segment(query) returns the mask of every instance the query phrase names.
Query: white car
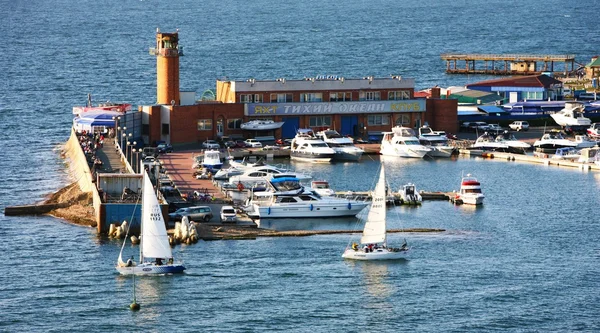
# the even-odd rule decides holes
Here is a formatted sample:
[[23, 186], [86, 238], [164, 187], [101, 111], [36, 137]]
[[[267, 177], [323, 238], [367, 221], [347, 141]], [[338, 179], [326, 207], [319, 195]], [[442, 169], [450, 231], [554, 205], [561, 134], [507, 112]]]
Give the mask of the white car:
[[520, 130], [526, 131], [529, 129], [529, 125], [527, 121], [515, 121], [509, 125], [510, 128], [515, 131], [522, 131]]
[[207, 140], [202, 143], [202, 147], [206, 149], [219, 149], [220, 147], [219, 143], [214, 140]]
[[220, 221], [223, 222], [236, 222], [237, 220], [237, 215], [235, 210], [234, 207], [230, 206], [223, 206], [220, 211]]
[[262, 143], [258, 141], [255, 139], [248, 139], [246, 140], [245, 141], [246, 147], [257, 148], [261, 148], [263, 147]]

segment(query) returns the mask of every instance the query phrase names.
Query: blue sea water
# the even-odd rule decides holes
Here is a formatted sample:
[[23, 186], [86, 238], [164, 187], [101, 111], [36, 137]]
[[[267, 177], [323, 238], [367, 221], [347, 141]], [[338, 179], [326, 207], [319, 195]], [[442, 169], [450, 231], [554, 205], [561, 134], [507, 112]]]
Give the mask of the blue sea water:
[[[117, 275], [113, 267], [121, 243], [98, 237], [92, 229], [75, 226], [50, 217], [0, 217], [0, 250], [4, 258], [0, 288], [0, 331], [246, 331], [343, 332], [407, 330], [429, 332], [497, 331], [501, 332], [600, 331], [599, 288], [600, 233], [597, 216], [600, 177], [598, 173], [493, 160], [468, 159], [424, 161], [385, 159], [389, 181], [395, 188], [412, 181], [419, 189], [447, 191], [457, 189], [461, 172], [472, 172], [482, 182], [487, 199], [483, 208], [456, 207], [446, 202], [425, 202], [421, 208], [393, 208], [391, 227], [444, 228], [446, 232], [435, 234], [390, 234], [390, 244], [407, 239], [413, 248], [409, 260], [396, 263], [357, 263], [340, 260], [350, 235], [334, 235], [299, 238], [263, 238], [252, 241], [217, 241], [177, 247], [174, 253], [189, 266], [186, 275], [136, 279], [137, 300], [143, 307], [137, 314], [127, 310], [132, 297], [132, 280]], [[3, 38], [0, 66], [4, 74], [0, 84], [0, 207], [37, 202], [70, 181], [58, 151], [68, 137], [72, 106], [85, 104], [87, 92], [96, 102], [108, 100], [143, 105], [155, 102], [155, 59], [148, 54], [157, 26], [164, 32], [179, 29], [186, 56], [181, 61], [181, 89], [200, 92], [214, 87], [216, 78], [246, 79], [301, 78], [305, 76], [332, 75], [351, 77], [400, 75], [415, 78], [418, 89], [434, 86], [463, 85], [486, 77], [445, 75], [441, 52], [490, 53], [575, 54], [584, 65], [597, 52], [600, 39], [593, 10], [596, 2], [467, 0], [347, 1], [154, 1], [14, 1], [0, 0], [0, 33]], [[359, 164], [293, 165], [330, 181], [335, 189], [364, 190], [371, 188], [379, 160], [366, 158]]]

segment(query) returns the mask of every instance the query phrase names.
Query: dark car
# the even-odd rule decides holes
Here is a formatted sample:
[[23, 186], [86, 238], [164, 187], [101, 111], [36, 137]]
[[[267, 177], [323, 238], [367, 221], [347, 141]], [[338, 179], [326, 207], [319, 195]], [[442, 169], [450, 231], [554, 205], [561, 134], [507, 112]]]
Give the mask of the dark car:
[[164, 143], [162, 143], [157, 146], [157, 148], [156, 146], [158, 154], [169, 153], [173, 152], [173, 148], [172, 145]]

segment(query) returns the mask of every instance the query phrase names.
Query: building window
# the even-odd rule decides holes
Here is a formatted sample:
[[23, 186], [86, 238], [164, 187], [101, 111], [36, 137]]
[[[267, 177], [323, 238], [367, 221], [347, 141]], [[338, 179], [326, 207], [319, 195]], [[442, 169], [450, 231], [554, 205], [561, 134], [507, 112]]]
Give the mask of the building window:
[[322, 93], [303, 93], [301, 94], [300, 95], [300, 102], [322, 102]]
[[263, 95], [261, 94], [254, 94], [254, 103], [262, 103], [263, 101]]
[[333, 102], [350, 101], [352, 100], [352, 96], [351, 92], [333, 92], [335, 93], [330, 93], [330, 101]]
[[238, 129], [242, 128], [240, 126], [242, 122], [242, 119], [228, 119], [227, 122], [227, 128], [230, 129]]
[[359, 94], [360, 100], [362, 101], [366, 100], [367, 101], [381, 100], [381, 96], [379, 91], [370, 91], [364, 92], [362, 90]]
[[331, 126], [331, 116], [311, 116], [309, 119], [309, 127], [322, 127]]
[[395, 125], [400, 126], [402, 126], [411, 127], [409, 126], [410, 122], [410, 115], [406, 114], [401, 114], [395, 121]]
[[280, 94], [270, 94], [270, 102], [273, 103], [278, 103], [293, 102], [293, 95], [290, 93], [284, 93]]
[[389, 119], [389, 115], [369, 115], [368, 118], [368, 125], [371, 126], [384, 125], [388, 125], [390, 124]]
[[168, 135], [169, 133], [169, 124], [165, 124], [163, 123], [161, 127], [162, 132], [161, 130], [162, 135]]
[[263, 98], [262, 94], [241, 94], [240, 97], [240, 103], [261, 103], [263, 102]]
[[251, 103], [252, 101], [252, 95], [250, 94], [241, 94], [240, 97], [240, 103]]
[[544, 92], [522, 92], [522, 99], [531, 100], [543, 100], [544, 98]]
[[149, 135], [150, 133], [150, 126], [147, 124], [143, 124], [142, 127], [142, 135]]
[[199, 131], [206, 130], [212, 130], [212, 119], [202, 119], [197, 121], [197, 127]]
[[403, 100], [410, 99], [410, 91], [404, 90], [400, 90], [402, 91], [392, 91], [388, 92], [388, 100]]

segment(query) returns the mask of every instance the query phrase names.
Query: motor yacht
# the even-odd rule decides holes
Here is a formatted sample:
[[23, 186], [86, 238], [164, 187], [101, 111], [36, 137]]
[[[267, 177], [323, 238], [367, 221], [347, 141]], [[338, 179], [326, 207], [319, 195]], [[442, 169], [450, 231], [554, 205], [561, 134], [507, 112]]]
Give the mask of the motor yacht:
[[380, 153], [383, 155], [403, 157], [422, 158], [429, 153], [432, 149], [424, 146], [420, 143], [414, 131], [410, 128], [398, 126], [393, 127], [391, 132], [384, 132], [380, 148]]
[[591, 126], [591, 120], [583, 116], [585, 106], [582, 102], [566, 101], [565, 106], [562, 110], [550, 115], [559, 126], [565, 127], [569, 127], [575, 130], [582, 129]]
[[549, 131], [543, 135], [541, 139], [534, 142], [533, 147], [538, 151], [546, 153], [553, 153], [559, 148], [566, 148], [570, 147], [579, 149], [592, 147], [598, 145], [598, 142], [591, 140], [585, 135], [576, 135], [574, 140], [565, 139], [560, 131]]
[[434, 131], [427, 125], [420, 127], [419, 130], [419, 134], [418, 138], [420, 143], [425, 146], [432, 150], [427, 155], [434, 157], [450, 157], [454, 151], [454, 147], [449, 145], [448, 138], [444, 131]]
[[335, 130], [328, 129], [316, 133], [316, 137], [322, 140], [331, 148], [335, 151], [334, 160], [347, 161], [358, 161], [364, 152], [364, 150], [354, 145], [354, 140], [349, 137], [345, 137], [341, 135]]
[[240, 127], [243, 130], [258, 130], [256, 131], [272, 130], [279, 129], [285, 123], [283, 122], [275, 122], [272, 120], [252, 120], [241, 124]]
[[247, 184], [259, 182], [273, 178], [290, 177], [299, 179], [301, 181], [307, 181], [313, 178], [312, 176], [305, 174], [294, 172], [294, 171], [270, 165], [263, 165], [261, 166], [252, 167], [244, 169], [242, 174], [238, 175], [234, 175], [229, 178], [230, 183], [235, 184], [239, 182]]
[[473, 145], [471, 145], [470, 149], [482, 150], [486, 151], [507, 152], [511, 150], [509, 146], [505, 143], [501, 141], [496, 141], [496, 136], [487, 132], [478, 137]]
[[196, 164], [198, 164], [207, 169], [211, 171], [216, 171], [214, 170], [222, 169], [221, 168], [223, 164], [220, 157], [220, 152], [217, 150], [208, 150], [204, 152], [204, 154], [200, 156], [201, 160], [201, 162]]
[[308, 189], [301, 185], [299, 179], [290, 177], [283, 177], [270, 180], [266, 191], [252, 193], [247, 206], [247, 212], [250, 217], [263, 219], [280, 218], [314, 218], [333, 217], [354, 216], [367, 206], [367, 202], [350, 200], [331, 196], [322, 196], [311, 189]]
[[455, 198], [455, 202], [462, 202], [463, 204], [474, 205], [481, 205], [485, 197], [481, 190], [481, 185], [479, 181], [474, 177], [470, 174], [465, 175], [467, 176], [462, 177], [460, 190], [456, 193]]
[[327, 163], [331, 162], [336, 154], [337, 153], [322, 140], [316, 138], [311, 130], [299, 130], [294, 139], [292, 140], [290, 148], [290, 158], [293, 160], [312, 162], [320, 162]]
[[531, 145], [525, 142], [516, 139], [515, 135], [508, 131], [504, 131], [503, 133], [497, 135], [495, 139], [496, 142], [503, 144], [508, 146], [508, 152], [512, 153], [521, 154], [525, 154], [527, 150], [531, 149]]

